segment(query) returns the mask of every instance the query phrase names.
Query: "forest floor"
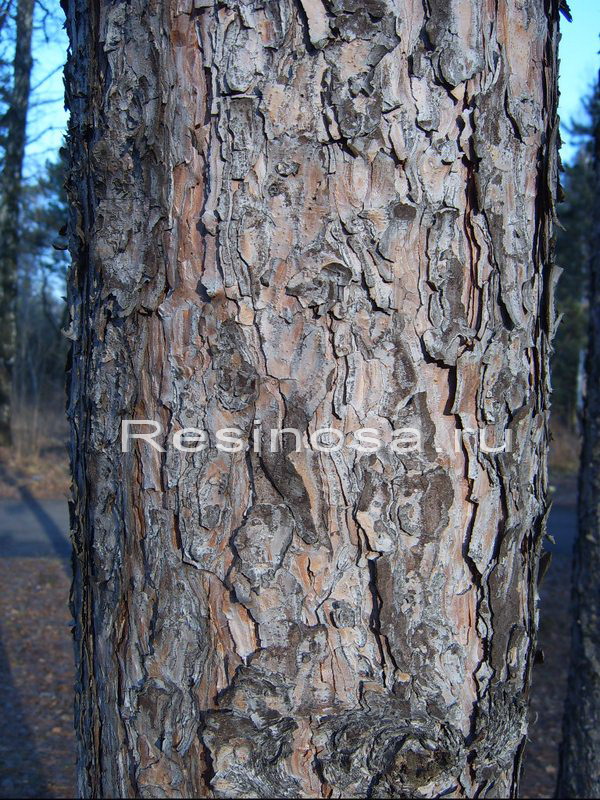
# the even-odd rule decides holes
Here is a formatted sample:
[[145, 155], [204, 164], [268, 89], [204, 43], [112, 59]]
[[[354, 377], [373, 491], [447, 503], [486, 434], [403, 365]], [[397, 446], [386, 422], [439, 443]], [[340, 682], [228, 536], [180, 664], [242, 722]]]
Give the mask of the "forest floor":
[[[45, 500], [47, 481], [29, 481], [0, 463], [0, 498], [5, 489], [0, 505], [0, 696], [0, 798], [75, 798], [75, 740], [72, 723], [74, 670], [70, 614], [68, 608], [70, 570], [66, 500]], [[521, 796], [531, 798], [551, 798], [554, 792], [569, 647], [570, 548], [575, 524], [575, 485], [573, 479], [559, 480], [549, 527], [556, 540], [552, 563], [541, 589], [541, 614], [539, 646], [544, 652], [545, 662], [534, 668], [530, 741], [526, 751]]]

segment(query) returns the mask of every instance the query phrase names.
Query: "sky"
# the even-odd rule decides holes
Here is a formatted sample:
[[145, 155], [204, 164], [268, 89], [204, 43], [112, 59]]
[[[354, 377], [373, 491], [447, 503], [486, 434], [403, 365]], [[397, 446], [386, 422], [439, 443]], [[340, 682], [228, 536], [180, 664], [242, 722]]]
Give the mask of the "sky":
[[64, 15], [59, 5], [59, 0], [50, 0], [43, 5], [53, 13], [48, 17], [38, 5], [36, 9], [33, 46], [34, 63], [31, 80], [32, 92], [30, 109], [28, 115], [28, 141], [24, 169], [26, 177], [31, 178], [38, 176], [47, 159], [55, 160], [67, 123], [67, 113], [64, 108], [64, 89], [62, 72], [67, 50], [67, 36], [64, 27]]
[[573, 17], [572, 24], [561, 16], [561, 40], [559, 46], [560, 67], [559, 72], [559, 88], [560, 92], [559, 113], [561, 119], [563, 144], [561, 155], [565, 162], [570, 161], [574, 154], [576, 148], [571, 136], [564, 130], [564, 126], [572, 121], [586, 121], [582, 105], [582, 99], [589, 91], [594, 82], [600, 68], [600, 0], [570, 0], [570, 6]]
[[[35, 43], [35, 62], [31, 86], [38, 87], [33, 94], [33, 106], [30, 112], [28, 124], [28, 141], [25, 174], [32, 178], [38, 175], [46, 160], [55, 158], [66, 126], [67, 116], [63, 106], [63, 84], [61, 68], [66, 56], [67, 38], [62, 23], [64, 19], [58, 0], [49, 0], [45, 5], [54, 12], [55, 19], [49, 20], [43, 25], [39, 7]], [[563, 126], [574, 120], [586, 121], [581, 101], [592, 85], [600, 67], [600, 0], [569, 0], [573, 18], [572, 24], [561, 16], [560, 68], [559, 79], [560, 97], [559, 112], [563, 128], [562, 133], [563, 143], [561, 154], [564, 162], [570, 161], [576, 151], [576, 143]]]

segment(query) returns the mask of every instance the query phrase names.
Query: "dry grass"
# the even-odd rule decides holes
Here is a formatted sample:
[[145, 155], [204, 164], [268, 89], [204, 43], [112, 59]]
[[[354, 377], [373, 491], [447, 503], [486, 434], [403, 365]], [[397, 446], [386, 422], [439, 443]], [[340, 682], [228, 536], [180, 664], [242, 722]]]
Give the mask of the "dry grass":
[[12, 428], [13, 446], [0, 448], [0, 497], [9, 497], [16, 498], [20, 496], [19, 487], [25, 487], [37, 498], [65, 496], [69, 491], [70, 479], [67, 450], [68, 432], [68, 425], [59, 403], [55, 401], [45, 405], [43, 409], [35, 406], [26, 406], [13, 410]]

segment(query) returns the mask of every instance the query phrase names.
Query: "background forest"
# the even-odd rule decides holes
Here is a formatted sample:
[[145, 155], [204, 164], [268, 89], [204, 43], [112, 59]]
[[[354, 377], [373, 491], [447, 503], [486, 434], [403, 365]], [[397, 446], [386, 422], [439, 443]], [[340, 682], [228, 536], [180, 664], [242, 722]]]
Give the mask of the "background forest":
[[68, 341], [61, 332], [65, 322], [65, 283], [68, 260], [65, 241], [59, 234], [66, 222], [65, 167], [59, 143], [64, 131], [61, 66], [46, 60], [45, 54], [52, 54], [57, 43], [65, 47], [62, 13], [55, 3], [18, 3], [6, 0], [0, 5], [0, 232], [3, 247], [0, 256], [1, 373], [10, 380], [10, 434], [4, 441], [3, 459], [8, 467], [43, 482], [50, 481], [48, 491], [56, 490], [53, 481], [64, 487], [66, 473], [64, 447], [66, 424], [64, 420], [64, 368]]
[[[15, 184], [15, 164], [10, 162], [11, 138], [17, 136], [11, 103], [15, 82], [16, 31], [15, 2], [5, 0], [0, 9], [0, 196], [4, 207], [9, 197], [18, 202], [17, 249], [12, 259], [1, 256], [3, 288], [15, 281], [16, 337], [9, 367], [12, 374], [11, 421], [13, 448], [3, 450], [3, 459], [11, 468], [49, 482], [48, 491], [56, 491], [56, 482], [65, 481], [64, 454], [55, 447], [67, 433], [64, 418], [64, 366], [69, 343], [64, 331], [66, 323], [65, 285], [69, 260], [63, 235], [67, 217], [64, 152], [59, 145], [63, 123], [61, 81], [55, 64], [45, 62], [44, 50], [50, 42], [66, 47], [61, 13], [54, 3], [36, 5], [30, 45], [33, 54], [30, 84], [26, 99], [28, 116], [28, 142], [21, 155], [22, 178]], [[556, 303], [561, 320], [556, 334], [552, 364], [553, 400], [551, 467], [554, 476], [574, 474], [578, 466], [579, 430], [586, 335], [587, 303], [586, 292], [592, 222], [589, 212], [593, 195], [591, 121], [599, 94], [591, 85], [582, 102], [582, 111], [576, 120], [563, 121], [562, 137], [570, 143], [562, 174], [563, 200], [559, 208], [560, 224], [556, 231], [556, 261], [563, 271], [558, 285]], [[11, 304], [11, 292], [5, 290], [1, 303]]]

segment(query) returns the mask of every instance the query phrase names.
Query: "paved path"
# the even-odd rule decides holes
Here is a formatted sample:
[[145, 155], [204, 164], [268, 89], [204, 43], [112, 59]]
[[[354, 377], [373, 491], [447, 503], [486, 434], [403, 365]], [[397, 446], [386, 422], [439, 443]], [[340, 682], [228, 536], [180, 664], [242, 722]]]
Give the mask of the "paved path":
[[70, 558], [69, 527], [69, 518], [67, 501], [63, 499], [51, 500], [38, 500], [22, 489], [22, 500], [0, 500], [0, 558], [56, 557], [62, 560]]
[[[47, 500], [38, 500], [22, 489], [22, 500], [0, 500], [0, 558], [55, 557], [68, 560], [70, 556], [69, 529], [69, 518], [67, 501], [63, 499]], [[576, 513], [574, 508], [563, 506], [554, 506], [549, 517], [548, 531], [556, 540], [555, 546], [546, 540], [545, 547], [555, 553], [570, 556], [576, 532]]]
[[[73, 679], [72, 646], [67, 605], [71, 571], [67, 500], [37, 500], [21, 486], [19, 500], [0, 500], [0, 632], [0, 798], [19, 797], [75, 797], [74, 757], [75, 746], [72, 718], [72, 691]], [[525, 759], [525, 773], [522, 787], [523, 797], [546, 798], [553, 796], [569, 646], [569, 589], [570, 555], [576, 528], [576, 509], [566, 506], [555, 506], [551, 513], [548, 528], [557, 544], [545, 543], [555, 556], [542, 590], [540, 644], [547, 654], [546, 663], [534, 671], [532, 724]]]
[[67, 500], [36, 500], [25, 487], [18, 487], [19, 500], [0, 500], [0, 674], [0, 798], [58, 798], [75, 797], [75, 739], [73, 727], [73, 651], [68, 603], [71, 574], [68, 511]]

